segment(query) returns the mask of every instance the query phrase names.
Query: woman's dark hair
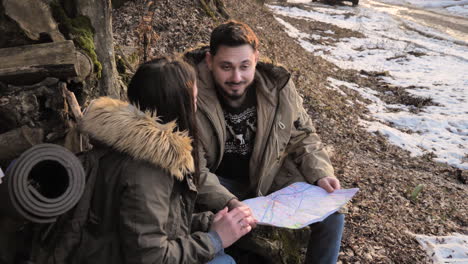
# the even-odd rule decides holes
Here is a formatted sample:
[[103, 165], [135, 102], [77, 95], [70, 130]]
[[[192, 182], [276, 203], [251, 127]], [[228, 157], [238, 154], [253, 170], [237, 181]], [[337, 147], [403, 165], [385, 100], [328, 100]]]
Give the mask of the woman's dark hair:
[[247, 44], [251, 46], [255, 52], [257, 49], [258, 51], [259, 41], [256, 35], [253, 31], [247, 24], [234, 20], [230, 20], [218, 26], [212, 31], [210, 39], [210, 53], [214, 56], [217, 52], [220, 46], [223, 45], [231, 47], [235, 47]]
[[197, 184], [199, 178], [198, 141], [197, 125], [196, 124], [194, 98], [194, 88], [196, 80], [196, 73], [192, 67], [181, 59], [168, 57], [163, 57], [141, 64], [132, 78], [128, 87], [127, 95], [130, 102], [138, 107], [143, 111], [148, 111], [157, 115], [164, 124], [177, 119], [177, 128], [181, 131], [187, 130], [192, 139], [193, 153], [195, 168], [194, 180]]

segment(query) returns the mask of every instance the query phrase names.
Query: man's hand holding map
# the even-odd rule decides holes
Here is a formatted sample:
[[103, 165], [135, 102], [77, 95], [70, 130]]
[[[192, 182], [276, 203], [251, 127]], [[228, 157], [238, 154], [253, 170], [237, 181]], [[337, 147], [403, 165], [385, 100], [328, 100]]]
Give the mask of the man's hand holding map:
[[250, 207], [259, 224], [269, 225], [294, 229], [302, 228], [316, 222], [320, 222], [333, 213], [337, 211], [353, 197], [359, 189], [357, 188], [336, 190], [332, 193], [328, 193], [320, 187], [302, 182], [298, 182], [275, 192], [267, 196], [254, 198], [242, 201]]

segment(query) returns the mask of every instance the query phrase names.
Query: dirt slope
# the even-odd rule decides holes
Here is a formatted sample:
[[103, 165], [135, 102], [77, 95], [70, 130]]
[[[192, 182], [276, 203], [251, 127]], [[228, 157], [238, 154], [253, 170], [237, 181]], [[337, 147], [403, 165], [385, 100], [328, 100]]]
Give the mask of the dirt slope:
[[[367, 118], [365, 106], [356, 102], [353, 107], [345, 104], [345, 100], [367, 102], [353, 91], [346, 91], [347, 98], [325, 87], [327, 77], [353, 82], [379, 90], [398, 89], [387, 85], [380, 80], [377, 73], [368, 73], [368, 79], [353, 70], [341, 70], [334, 65], [305, 51], [286, 34], [267, 8], [254, 4], [255, 1], [230, 0], [225, 2], [230, 17], [248, 23], [261, 39], [261, 55], [283, 65], [291, 71], [298, 90], [304, 97], [304, 103], [310, 114], [323, 141], [328, 145], [336, 172], [344, 188], [359, 187], [361, 191], [349, 206], [340, 257], [341, 263], [428, 263], [429, 259], [409, 233], [445, 235], [455, 232], [468, 234], [468, 188], [466, 184], [466, 173], [442, 164], [433, 163], [430, 156], [411, 158], [409, 153], [387, 143], [384, 137], [367, 133], [358, 124], [358, 118]], [[196, 47], [200, 42], [208, 42], [210, 30], [223, 19], [219, 17], [214, 19], [206, 14], [195, 1], [183, 0], [157, 1], [148, 8], [147, 1], [136, 0], [128, 2], [121, 8], [114, 11], [114, 31], [116, 43], [125, 54], [138, 54], [139, 58], [157, 56], [173, 52], [181, 52], [188, 48]], [[315, 32], [324, 32], [333, 26], [316, 22], [301, 26]], [[359, 33], [333, 27], [337, 35], [360, 37]], [[415, 201], [410, 199], [411, 193], [418, 184], [425, 185]], [[403, 100], [403, 98], [386, 98], [390, 100]], [[151, 44], [143, 48], [149, 39]], [[301, 22], [289, 20], [294, 23]]]

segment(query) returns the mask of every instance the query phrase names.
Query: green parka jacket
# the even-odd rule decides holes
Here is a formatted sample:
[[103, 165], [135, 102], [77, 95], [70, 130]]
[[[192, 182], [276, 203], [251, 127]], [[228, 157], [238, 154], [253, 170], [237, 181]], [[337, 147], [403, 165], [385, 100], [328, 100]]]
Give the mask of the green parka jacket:
[[[256, 86], [257, 106], [257, 129], [254, 147], [249, 166], [250, 188], [254, 196], [263, 196], [298, 181], [313, 183], [324, 177], [334, 177], [334, 171], [328, 156], [318, 136], [310, 118], [303, 107], [301, 98], [298, 94], [288, 72], [283, 67], [275, 66], [271, 64], [258, 62], [254, 80]], [[206, 153], [207, 167], [214, 173], [223, 159], [224, 147], [227, 136], [223, 111], [217, 96], [212, 76], [205, 61], [206, 47], [186, 54], [186, 59], [197, 67], [198, 79], [197, 83], [198, 89], [197, 117], [199, 128], [199, 135]]]
[[205, 263], [213, 258], [216, 249], [207, 232], [213, 216], [212, 212], [193, 214], [197, 191], [190, 174], [194, 169], [191, 140], [185, 132], [173, 132], [176, 123], [160, 124], [155, 118], [143, 113], [128, 103], [108, 98], [101, 98], [94, 101], [88, 108], [81, 122], [81, 129], [103, 145], [108, 146], [109, 151], [100, 158], [90, 215], [93, 223], [89, 226], [91, 238], [81, 251], [87, 263]]

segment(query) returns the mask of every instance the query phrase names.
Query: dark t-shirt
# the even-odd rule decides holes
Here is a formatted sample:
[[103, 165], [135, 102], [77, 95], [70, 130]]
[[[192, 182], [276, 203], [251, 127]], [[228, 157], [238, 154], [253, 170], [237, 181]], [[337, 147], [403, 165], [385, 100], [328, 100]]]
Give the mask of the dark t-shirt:
[[223, 158], [220, 165], [215, 173], [220, 177], [221, 183], [237, 196], [242, 196], [238, 191], [247, 191], [249, 184], [249, 162], [253, 150], [256, 132], [257, 122], [256, 95], [254, 87], [249, 87], [247, 93], [247, 97], [244, 103], [239, 108], [233, 108], [223, 103], [222, 104], [226, 126], [227, 136]]

